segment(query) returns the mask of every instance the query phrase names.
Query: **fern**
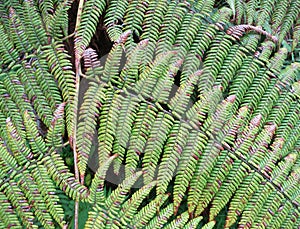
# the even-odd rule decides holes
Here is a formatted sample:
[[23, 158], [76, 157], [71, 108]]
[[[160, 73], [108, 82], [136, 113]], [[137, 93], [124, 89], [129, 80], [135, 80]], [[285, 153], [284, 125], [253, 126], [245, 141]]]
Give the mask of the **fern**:
[[74, 228], [218, 228], [295, 228], [299, 226], [300, 122], [300, 91], [298, 53], [299, 1], [268, 0], [232, 1], [181, 1], [171, 0], [147, 1], [91, 0], [75, 2], [68, 0], [0, 0], [0, 228], [70, 228], [74, 218]]

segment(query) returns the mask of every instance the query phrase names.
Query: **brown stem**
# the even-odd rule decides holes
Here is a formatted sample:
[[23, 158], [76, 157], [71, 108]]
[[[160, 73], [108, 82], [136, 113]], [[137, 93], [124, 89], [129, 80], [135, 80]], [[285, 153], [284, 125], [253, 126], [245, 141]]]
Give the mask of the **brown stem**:
[[[74, 113], [73, 140], [73, 144], [74, 164], [75, 177], [79, 182], [78, 162], [78, 157], [76, 144], [77, 126], [77, 118], [78, 100], [79, 92], [80, 74], [81, 70], [80, 69], [80, 58], [77, 54], [77, 48], [76, 44], [74, 45], [75, 49], [75, 61], [76, 77], [75, 88], [74, 109]], [[84, 0], [80, 0], [79, 2], [76, 20], [75, 30], [74, 34], [77, 35], [81, 20], [81, 16], [83, 8]], [[75, 204], [74, 215], [75, 219], [74, 220], [74, 229], [78, 229], [78, 219], [79, 205], [79, 201], [76, 200]], [[75, 41], [76, 43], [76, 38]]]

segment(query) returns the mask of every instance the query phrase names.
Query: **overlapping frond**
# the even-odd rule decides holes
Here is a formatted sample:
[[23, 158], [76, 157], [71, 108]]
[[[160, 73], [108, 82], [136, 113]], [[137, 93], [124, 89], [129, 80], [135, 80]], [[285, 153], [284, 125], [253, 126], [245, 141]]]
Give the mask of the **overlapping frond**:
[[[299, 189], [300, 165], [300, 86], [299, 76], [300, 66], [291, 54], [298, 46], [300, 0], [290, 1], [253, 0], [247, 1], [184, 1], [150, 0], [114, 1], [94, 0], [80, 1], [74, 35], [74, 50], [70, 51], [68, 41], [62, 37], [68, 36], [68, 21], [73, 2], [69, 0], [15, 1], [0, 0], [0, 227], [52, 228], [67, 227], [67, 219], [60, 197], [74, 199], [77, 203], [86, 202], [89, 206], [85, 228], [214, 228], [219, 215], [227, 209], [225, 227], [229, 228], [235, 224], [240, 228], [296, 228], [299, 224], [300, 193]], [[100, 61], [91, 41], [98, 25], [106, 30], [113, 45], [106, 58]], [[72, 142], [74, 131], [76, 139], [73, 150], [78, 153], [74, 170], [79, 169], [80, 179], [72, 173], [63, 157], [67, 138]], [[94, 162], [95, 174], [87, 169], [91, 153], [98, 160]], [[111, 185], [105, 180], [108, 174], [116, 178], [118, 183]], [[87, 188], [83, 182], [87, 173], [94, 177]], [[67, 52], [75, 55], [73, 64]]]

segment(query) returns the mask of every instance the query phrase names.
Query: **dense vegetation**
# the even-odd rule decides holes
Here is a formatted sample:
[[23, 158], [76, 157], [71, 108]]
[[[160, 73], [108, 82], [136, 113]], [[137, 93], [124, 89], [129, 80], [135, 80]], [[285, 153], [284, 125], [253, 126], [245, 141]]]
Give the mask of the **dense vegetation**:
[[5, 0], [0, 0], [0, 228], [163, 228], [168, 229], [185, 228], [300, 228], [300, 44], [300, 0], [185, 0]]

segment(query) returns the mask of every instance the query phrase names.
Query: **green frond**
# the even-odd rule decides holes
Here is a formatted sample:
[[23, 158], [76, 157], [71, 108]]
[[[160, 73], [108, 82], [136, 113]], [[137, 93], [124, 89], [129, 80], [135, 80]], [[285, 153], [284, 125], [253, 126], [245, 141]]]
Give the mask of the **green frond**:
[[[142, 27], [143, 31], [141, 35], [141, 40], [147, 39], [148, 40], [148, 44], [145, 48], [144, 54], [142, 59], [143, 63], [143, 66], [145, 66], [154, 59], [154, 55], [157, 42], [159, 38], [160, 31], [160, 27], [162, 22], [164, 19], [165, 15], [168, 11], [169, 8], [168, 5], [169, 4], [167, 0], [158, 0], [156, 1], [150, 1], [144, 16], [143, 26]], [[172, 5], [170, 9], [171, 11], [172, 9]]]
[[43, 46], [43, 48], [42, 53], [44, 58], [46, 59], [51, 73], [58, 82], [59, 87], [62, 92], [63, 97], [65, 101], [69, 101], [74, 96], [75, 90], [75, 75], [73, 71], [72, 70], [71, 64], [69, 60], [69, 57], [66, 52], [62, 44], [60, 43], [54, 43], [54, 44]]
[[[58, 40], [68, 35], [68, 10], [71, 8], [72, 0], [65, 0], [58, 3], [58, 4], [55, 8], [53, 15], [52, 14], [49, 18], [49, 13], [47, 13], [47, 15], [45, 19], [46, 28], [48, 33], [53, 39]], [[51, 6], [49, 8], [47, 7], [50, 12], [52, 11]]]
[[259, 10], [258, 15], [256, 20], [256, 24], [260, 26], [264, 26], [264, 24], [270, 20], [270, 15], [272, 15], [272, 12], [276, 3], [276, 1], [266, 0], [262, 0], [260, 3], [260, 12]]
[[7, 201], [7, 198], [5, 194], [1, 191], [0, 194], [0, 211], [1, 223], [2, 223], [0, 226], [4, 228], [4, 227], [7, 228], [12, 227], [10, 228], [17, 227], [21, 228], [22, 227], [14, 209], [11, 207], [10, 202]]
[[146, 8], [147, 8], [150, 1], [148, 0], [131, 0], [133, 1], [129, 1], [128, 6], [126, 10], [126, 12], [124, 16], [124, 23], [122, 27], [123, 31], [130, 31], [132, 32], [127, 40], [126, 39], [125, 46], [127, 51], [131, 51], [134, 47], [135, 46], [133, 38], [133, 34], [135, 34], [138, 38], [141, 35], [143, 19], [145, 14]]
[[299, 41], [300, 37], [299, 39], [300, 35], [300, 19], [298, 18], [295, 26], [293, 30], [293, 41], [291, 51], [292, 49], [292, 51], [296, 49], [297, 45], [298, 45], [300, 40]]
[[181, 78], [181, 83], [185, 81], [190, 75], [198, 70], [198, 68], [202, 66], [202, 59], [206, 50], [207, 50], [211, 43], [214, 39], [217, 33], [217, 31], [216, 26], [209, 24], [211, 25], [202, 24], [196, 36], [191, 45], [189, 50], [184, 59], [183, 68]]
[[166, 191], [169, 183], [172, 179], [176, 170], [177, 166], [182, 154], [182, 152], [186, 143], [188, 133], [191, 129], [190, 126], [185, 123], [181, 123], [176, 120], [173, 124], [172, 128], [169, 133], [166, 142], [166, 144], [163, 150], [163, 153], [160, 165], [158, 169], [157, 186], [157, 193], [162, 195]]
[[297, 18], [299, 16], [300, 10], [300, 2], [298, 1], [291, 1], [290, 5], [288, 8], [280, 26], [279, 37], [279, 42], [281, 43], [284, 39], [287, 34], [291, 28], [294, 22]]
[[150, 132], [155, 120], [156, 116], [157, 109], [146, 103], [141, 103], [141, 104], [137, 113], [136, 119], [134, 121], [134, 126], [133, 126], [127, 152], [125, 164], [125, 176], [127, 177], [133, 174], [140, 163], [140, 156], [142, 152], [144, 152]]
[[278, 28], [282, 23], [284, 18], [291, 3], [291, 1], [276, 1], [276, 4], [274, 9], [274, 13], [272, 15], [272, 23], [271, 25], [273, 30], [276, 31], [278, 30]]
[[105, 84], [100, 84], [96, 82], [90, 81], [87, 90], [84, 95], [84, 100], [83, 104], [81, 104], [79, 112], [77, 131], [77, 136], [78, 158], [78, 167], [80, 175], [83, 176], [85, 175], [88, 160], [90, 153], [92, 145], [92, 141], [95, 133], [96, 127], [96, 118], [99, 114], [99, 110], [104, 102], [105, 100], [105, 93], [106, 89]]
[[178, 168], [175, 175], [176, 175], [174, 183], [173, 200], [174, 198], [174, 212], [177, 212], [180, 205], [185, 195], [188, 186], [195, 172], [198, 161], [201, 158], [203, 149], [204, 149], [207, 142], [207, 137], [198, 131], [191, 131], [188, 136], [186, 145], [183, 149], [182, 154], [180, 158], [181, 162], [178, 166]]
[[118, 39], [114, 44], [109, 54], [105, 63], [103, 74], [101, 78], [101, 80], [105, 82], [114, 81], [118, 81], [120, 68], [119, 64], [121, 60], [124, 49], [124, 44], [131, 32], [132, 31], [128, 31], [123, 33], [122, 33]]
[[173, 204], [169, 204], [168, 206], [161, 210], [159, 214], [150, 221], [145, 227], [145, 229], [151, 229], [153, 228], [157, 229], [161, 228], [165, 225], [169, 218], [173, 213]]
[[40, 156], [38, 155], [46, 153], [47, 149], [46, 144], [44, 140], [41, 135], [40, 135], [37, 127], [36, 124], [28, 112], [29, 111], [25, 111], [23, 115], [24, 119], [24, 123], [26, 130], [26, 136], [29, 142], [30, 147], [35, 156]]
[[121, 211], [121, 207], [120, 207], [125, 200], [129, 191], [134, 184], [142, 174], [142, 170], [138, 172], [125, 179], [109, 196], [106, 200], [105, 203], [106, 209], [108, 209], [108, 218], [106, 222], [106, 225], [118, 224], [116, 223], [119, 222], [119, 212]]
[[300, 198], [299, 182], [300, 176], [300, 89], [298, 45], [300, 1], [241, 0], [188, 0], [184, 1], [170, 0], [79, 0], [0, 0], [0, 228], [56, 228], [79, 227], [103, 229], [178, 228], [297, 228], [300, 224], [299, 212]]
[[59, 105], [54, 113], [54, 116], [51, 122], [51, 125], [48, 131], [46, 139], [46, 144], [48, 147], [52, 147], [50, 146], [57, 148], [61, 147], [63, 143], [63, 135], [65, 130], [64, 119], [65, 103], [63, 103]]
[[252, 24], [254, 20], [255, 16], [256, 9], [258, 5], [259, 1], [255, 0], [251, 0], [246, 3], [246, 12], [247, 20], [247, 24]]
[[76, 180], [72, 173], [69, 170], [64, 164], [64, 162], [60, 155], [55, 151], [53, 151], [48, 155], [43, 157], [42, 161], [43, 165], [47, 170], [47, 172], [51, 178], [55, 181], [56, 185], [61, 189], [70, 197], [75, 200], [83, 199], [83, 200], [87, 198], [88, 196], [88, 191], [86, 187], [80, 184], [78, 180]]
[[33, 0], [25, 0], [27, 1], [23, 1], [24, 17], [24, 25], [26, 28], [26, 32], [28, 36], [28, 38], [31, 44], [34, 44], [34, 47], [37, 47], [42, 46], [47, 44], [47, 36], [40, 16], [34, 4]]
[[59, 198], [57, 195], [58, 192], [57, 189], [51, 180], [49, 175], [47, 172], [46, 168], [42, 165], [38, 165], [38, 166], [32, 168], [32, 175], [37, 184], [38, 188], [38, 189], [42, 195], [43, 198], [45, 203], [47, 203], [47, 208], [54, 219], [62, 228], [66, 223], [64, 219], [64, 211], [62, 206], [59, 202]]
[[98, 131], [98, 143], [99, 165], [100, 165], [106, 161], [112, 153], [113, 145], [116, 133], [117, 123], [117, 118], [119, 114], [119, 109], [117, 108], [121, 105], [120, 104], [118, 97], [120, 96], [119, 93], [114, 93], [114, 91], [109, 89], [107, 89], [106, 94], [106, 98], [105, 103], [104, 103], [100, 112], [99, 119], [100, 125]]
[[113, 0], [109, 2], [109, 6], [106, 12], [104, 19], [104, 23], [107, 28], [107, 32], [111, 40], [111, 41], [115, 41], [119, 38], [122, 33], [122, 28], [123, 18], [126, 12], [127, 6], [128, 8], [129, 1], [125, 0]]
[[34, 214], [39, 221], [40, 221], [44, 228], [55, 228], [54, 223], [50, 214], [47, 208], [47, 206], [42, 197], [37, 184], [33, 179], [33, 178], [28, 172], [24, 171], [23, 174], [19, 174], [14, 178], [17, 180], [21, 190], [23, 191], [25, 196], [30, 204], [30, 209], [31, 207], [34, 213]]
[[9, 19], [10, 27], [9, 32], [12, 39], [18, 52], [29, 53], [33, 48], [33, 46], [30, 41], [27, 33], [26, 32], [25, 25], [23, 24], [21, 19], [12, 6], [9, 9]]
[[1, 22], [0, 25], [0, 55], [2, 60], [4, 64], [8, 64], [8, 67], [11, 67], [18, 59], [18, 53], [16, 49], [15, 50], [14, 45], [13, 43], [6, 32], [5, 31], [4, 27]]
[[6, 123], [6, 128], [8, 135], [8, 141], [7, 143], [13, 155], [16, 159], [19, 165], [21, 165], [27, 167], [30, 160], [32, 159], [33, 155], [26, 143], [24, 139], [20, 136], [10, 118], [7, 118]]
[[185, 212], [184, 212], [175, 219], [168, 224], [164, 227], [162, 228], [166, 229], [179, 228], [183, 228], [186, 223], [187, 223], [189, 219], [189, 215], [187, 211]]
[[176, 38], [176, 35], [180, 28], [182, 22], [187, 11], [186, 3], [180, 3], [173, 1], [168, 5], [168, 8], [163, 20], [162, 23], [164, 26], [161, 30], [159, 34], [157, 45], [156, 49], [155, 56], [159, 55], [163, 53], [171, 51], [172, 46], [175, 42]]
[[114, 171], [117, 175], [119, 172], [119, 170], [124, 158], [125, 158], [125, 152], [127, 148], [130, 138], [133, 126], [133, 122], [135, 119], [140, 105], [139, 103], [139, 99], [135, 96], [131, 94], [124, 94], [123, 93], [118, 95], [118, 101], [120, 108], [119, 114], [118, 117], [116, 130], [114, 143], [113, 144], [113, 153], [115, 153], [119, 155], [114, 164]]
[[194, 218], [187, 223], [183, 228], [184, 229], [195, 229], [197, 228], [199, 223], [200, 223], [203, 218], [204, 217], [200, 216], [195, 218]]
[[155, 199], [139, 210], [139, 212], [132, 218], [130, 223], [129, 225], [136, 229], [146, 226], [153, 217], [155, 217], [157, 211], [166, 201], [169, 196], [170, 195], [157, 195]]
[[92, 182], [90, 189], [89, 188], [90, 193], [88, 199], [89, 197], [89, 202], [93, 203], [94, 204], [98, 203], [98, 207], [99, 206], [105, 207], [104, 203], [106, 198], [104, 192], [104, 186], [105, 176], [109, 167], [114, 159], [118, 156], [116, 155], [115, 155], [111, 157], [102, 164], [101, 163], [95, 175], [95, 177]]
[[[6, 200], [9, 199], [12, 205], [16, 212], [18, 217], [22, 220], [22, 224], [27, 228], [38, 228], [38, 226], [34, 224], [34, 220], [35, 218], [33, 213], [31, 210], [30, 204], [26, 198], [24, 193], [20, 188], [17, 182], [15, 181], [9, 181], [1, 186], [1, 188], [6, 196]], [[18, 223], [18, 220], [14, 222]]]
[[51, 124], [51, 121], [53, 117], [53, 113], [49, 103], [48, 102], [45, 96], [39, 86], [35, 78], [30, 64], [25, 64], [27, 65], [15, 65], [16, 70], [21, 82], [24, 87], [25, 91], [28, 96], [28, 97], [32, 102], [33, 106], [37, 112], [38, 115], [48, 128]]
[[158, 112], [158, 113], [150, 131], [150, 134], [148, 139], [147, 140], [146, 146], [144, 150], [144, 156], [142, 162], [142, 166], [144, 173], [144, 179], [145, 183], [150, 183], [153, 179], [157, 169], [157, 164], [160, 158], [161, 153], [163, 149], [164, 143], [166, 141], [169, 131], [170, 131], [173, 124], [174, 120], [169, 114], [165, 114], [164, 112]]
[[[88, 46], [96, 29], [99, 19], [102, 14], [104, 10], [106, 5], [106, 1], [104, 0], [88, 0], [84, 2], [84, 3], [81, 15], [76, 15], [81, 19], [77, 29], [75, 32], [75, 53], [78, 58], [81, 58], [83, 53]], [[71, 0], [66, 0], [67, 2]]]
[[19, 166], [17, 161], [13, 155], [11, 155], [7, 148], [3, 145], [3, 142], [1, 142], [0, 147], [0, 156], [1, 154], [0, 163], [1, 167], [0, 174], [1, 184], [5, 179], [7, 177], [13, 177], [16, 173], [18, 169], [19, 171]]
[[216, 79], [216, 77], [220, 70], [224, 60], [228, 53], [232, 44], [232, 41], [230, 37], [221, 33], [220, 33], [215, 37], [215, 42], [211, 44], [209, 51], [207, 52], [207, 56], [203, 64], [203, 72], [200, 77], [198, 84], [199, 90], [200, 93], [203, 94], [207, 93], [212, 87], [213, 86]]
[[144, 200], [149, 194], [152, 189], [156, 184], [156, 182], [154, 181], [150, 183], [145, 185], [132, 195], [132, 197], [123, 204], [121, 209], [120, 212], [120, 217], [119, 221], [125, 226], [129, 225], [132, 216], [136, 215], [138, 213], [138, 209], [141, 204]]
[[127, 60], [124, 67], [121, 72], [120, 75], [119, 79], [117, 83], [119, 88], [127, 87], [129, 86], [133, 86], [134, 84], [138, 79], [140, 63], [142, 62], [142, 58], [146, 48], [147, 48], [148, 44], [148, 40], [141, 40], [137, 45], [131, 52], [127, 54], [128, 56]]

